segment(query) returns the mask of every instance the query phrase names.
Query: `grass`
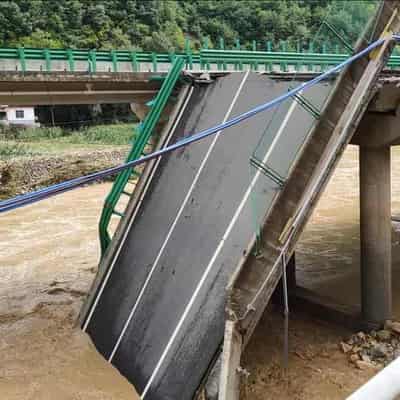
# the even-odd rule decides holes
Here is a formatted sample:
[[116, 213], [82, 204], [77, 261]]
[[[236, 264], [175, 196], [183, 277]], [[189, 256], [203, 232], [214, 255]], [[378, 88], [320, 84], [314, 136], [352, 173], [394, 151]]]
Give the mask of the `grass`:
[[25, 156], [31, 156], [35, 154], [35, 152], [30, 148], [27, 145], [12, 141], [10, 142], [0, 142], [0, 160], [3, 159], [8, 159], [16, 157]]
[[3, 127], [0, 131], [0, 159], [54, 153], [95, 149], [107, 149], [124, 146], [130, 146], [135, 130], [135, 125], [131, 123], [124, 124], [101, 125], [84, 128], [77, 130], [66, 130], [59, 127], [47, 127], [20, 129]]
[[25, 129], [20, 131], [16, 139], [26, 141], [55, 140], [73, 144], [99, 144], [122, 145], [129, 144], [132, 139], [134, 132], [134, 125], [130, 124], [114, 124], [112, 125], [100, 125], [83, 128], [79, 130], [65, 130], [59, 127], [51, 127], [31, 128]]

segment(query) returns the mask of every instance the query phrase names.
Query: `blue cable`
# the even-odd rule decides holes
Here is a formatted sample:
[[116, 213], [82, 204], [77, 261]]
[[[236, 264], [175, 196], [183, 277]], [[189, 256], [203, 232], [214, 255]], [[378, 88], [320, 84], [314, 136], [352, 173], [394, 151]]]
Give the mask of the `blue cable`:
[[[140, 158], [115, 167], [110, 168], [84, 176], [76, 178], [35, 191], [14, 197], [0, 202], [0, 213], [6, 212], [15, 209], [37, 202], [49, 197], [59, 194], [77, 187], [118, 173], [126, 169], [131, 168], [181, 148], [210, 136], [239, 123], [261, 112], [269, 109], [279, 104], [299, 92], [311, 87], [327, 78], [379, 46], [386, 40], [382, 38], [374, 42], [364, 49], [341, 63], [325, 72], [268, 102], [258, 106], [223, 123], [187, 137], [171, 145]], [[400, 35], [393, 35], [393, 39], [400, 40]]]

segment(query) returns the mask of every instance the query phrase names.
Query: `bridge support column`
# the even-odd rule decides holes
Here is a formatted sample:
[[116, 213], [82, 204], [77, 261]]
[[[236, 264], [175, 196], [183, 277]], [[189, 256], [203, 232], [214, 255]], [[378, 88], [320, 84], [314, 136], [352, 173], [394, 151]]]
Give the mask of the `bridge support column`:
[[374, 147], [360, 146], [360, 157], [359, 161], [360, 169], [360, 231], [361, 253], [361, 295], [362, 317], [366, 326], [372, 328], [382, 324], [392, 317], [391, 253], [391, 184], [390, 147]]

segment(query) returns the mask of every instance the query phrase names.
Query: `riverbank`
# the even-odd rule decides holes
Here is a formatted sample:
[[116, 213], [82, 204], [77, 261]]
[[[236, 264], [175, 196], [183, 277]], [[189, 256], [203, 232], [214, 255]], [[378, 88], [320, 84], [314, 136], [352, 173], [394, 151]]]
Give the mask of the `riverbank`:
[[124, 124], [102, 125], [85, 128], [78, 130], [67, 130], [56, 127], [28, 128], [24, 129], [8, 128], [3, 127], [0, 131], [0, 200], [70, 179], [91, 173], [120, 164], [125, 160], [135, 133], [135, 124]]

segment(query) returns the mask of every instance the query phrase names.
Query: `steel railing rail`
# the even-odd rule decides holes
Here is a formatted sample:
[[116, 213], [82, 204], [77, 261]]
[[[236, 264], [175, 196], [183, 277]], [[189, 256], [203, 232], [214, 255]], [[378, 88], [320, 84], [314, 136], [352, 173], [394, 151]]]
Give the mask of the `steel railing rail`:
[[[99, 63], [109, 63], [111, 72], [120, 72], [122, 63], [130, 63], [132, 72], [148, 70], [149, 64], [153, 72], [157, 72], [161, 64], [172, 64], [177, 56], [184, 57], [187, 69], [193, 69], [195, 65], [202, 70], [210, 69], [210, 63], [219, 70], [226, 70], [229, 65], [240, 71], [247, 65], [255, 71], [263, 64], [266, 70], [272, 70], [272, 65], [278, 65], [281, 70], [286, 71], [290, 65], [296, 71], [306, 68], [311, 71], [317, 68], [321, 70], [344, 61], [349, 57], [347, 50], [343, 52], [337, 45], [330, 52], [326, 51], [327, 46], [323, 45], [321, 53], [316, 51], [311, 43], [306, 51], [299, 48], [295, 51], [287, 51], [286, 46], [282, 45], [280, 49], [273, 49], [267, 42], [266, 51], [257, 50], [257, 46], [253, 46], [253, 50], [233, 49], [225, 49], [223, 45], [218, 49], [209, 49], [205, 47], [196, 52], [192, 51], [188, 44], [185, 51], [162, 53], [125, 50], [63, 49], [11, 48], [0, 48], [0, 61], [15, 60], [19, 63], [19, 67], [22, 72], [29, 72], [29, 60], [43, 61], [43, 67], [46, 72], [55, 71], [54, 62], [65, 61], [65, 71], [76, 72], [78, 62], [85, 62], [87, 71], [91, 73], [97, 73]], [[392, 55], [387, 65], [391, 68], [400, 68], [400, 56]]]
[[[126, 163], [137, 159], [144, 154], [145, 148], [155, 130], [156, 126], [180, 76], [184, 65], [184, 61], [182, 57], [177, 57], [174, 62], [156, 97], [152, 102], [151, 107], [144, 120], [139, 126], [138, 136], [134, 142], [130, 151], [126, 159]], [[124, 211], [116, 210], [116, 207], [122, 194], [130, 196], [133, 194], [125, 189], [129, 180], [132, 176], [139, 176], [140, 174], [132, 168], [124, 169], [116, 178], [112, 188], [105, 201], [99, 223], [99, 234], [102, 254], [103, 255], [112, 239], [109, 230], [110, 222], [112, 215], [123, 217]]]

